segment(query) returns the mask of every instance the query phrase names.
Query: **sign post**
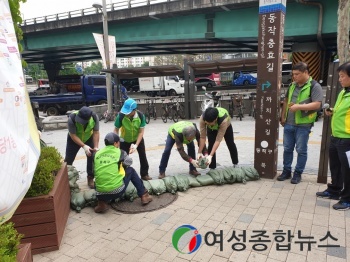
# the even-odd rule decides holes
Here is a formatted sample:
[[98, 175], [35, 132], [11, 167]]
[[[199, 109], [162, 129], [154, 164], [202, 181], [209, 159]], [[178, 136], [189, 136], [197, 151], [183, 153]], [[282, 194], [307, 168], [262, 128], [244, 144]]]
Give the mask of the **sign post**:
[[256, 106], [257, 112], [255, 134], [255, 144], [254, 167], [259, 173], [261, 177], [273, 179], [277, 173], [279, 128], [280, 107], [281, 69], [283, 57], [283, 49], [284, 29], [286, 6], [286, 0], [259, 0], [259, 34], [258, 38], [259, 42], [258, 53], [258, 69], [257, 101]]

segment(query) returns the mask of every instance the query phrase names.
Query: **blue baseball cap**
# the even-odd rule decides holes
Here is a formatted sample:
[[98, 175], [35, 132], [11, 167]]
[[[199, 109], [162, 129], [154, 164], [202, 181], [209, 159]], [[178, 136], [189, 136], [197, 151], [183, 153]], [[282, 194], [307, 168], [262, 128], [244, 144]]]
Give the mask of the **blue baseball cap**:
[[120, 112], [126, 115], [130, 114], [131, 112], [137, 108], [137, 104], [135, 100], [130, 98], [125, 101], [123, 106]]

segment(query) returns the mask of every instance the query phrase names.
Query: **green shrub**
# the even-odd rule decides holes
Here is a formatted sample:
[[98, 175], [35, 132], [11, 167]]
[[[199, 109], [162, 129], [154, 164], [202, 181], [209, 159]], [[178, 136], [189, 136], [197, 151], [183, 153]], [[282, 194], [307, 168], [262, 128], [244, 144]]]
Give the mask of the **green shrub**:
[[19, 234], [14, 227], [14, 223], [8, 222], [10, 223], [5, 223], [0, 225], [0, 261], [5, 262], [11, 262], [16, 261], [16, 256], [18, 252], [18, 246], [23, 235]]
[[61, 161], [62, 157], [58, 151], [55, 147], [41, 147], [41, 153], [36, 168], [31, 185], [25, 197], [32, 197], [37, 196], [44, 195], [49, 193], [53, 187], [54, 181], [55, 176], [57, 172], [61, 167]]

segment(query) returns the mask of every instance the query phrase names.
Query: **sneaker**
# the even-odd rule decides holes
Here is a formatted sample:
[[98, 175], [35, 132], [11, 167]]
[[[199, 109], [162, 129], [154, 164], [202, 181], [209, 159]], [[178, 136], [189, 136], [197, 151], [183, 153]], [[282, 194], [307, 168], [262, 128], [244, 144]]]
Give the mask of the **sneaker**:
[[200, 172], [198, 172], [195, 168], [194, 170], [190, 170], [189, 173], [191, 175], [195, 176], [196, 177], [201, 175]]
[[158, 178], [158, 179], [162, 179], [165, 178], [165, 172], [160, 172]]
[[297, 184], [301, 182], [301, 174], [295, 173], [294, 174], [291, 180], [292, 185], [293, 184]]
[[317, 192], [316, 195], [317, 197], [326, 198], [332, 199], [335, 200], [339, 200], [339, 196], [337, 195], [332, 194], [330, 193], [326, 190], [322, 192]]
[[350, 202], [343, 201], [339, 201], [339, 202], [333, 205], [333, 208], [336, 210], [340, 210], [342, 211], [350, 209]]
[[280, 176], [277, 177], [278, 182], [279, 181], [283, 181], [287, 179], [290, 179], [291, 177], [291, 172], [283, 171]]
[[153, 178], [148, 175], [144, 176], [141, 176], [141, 179], [145, 181], [152, 180], [152, 179]]

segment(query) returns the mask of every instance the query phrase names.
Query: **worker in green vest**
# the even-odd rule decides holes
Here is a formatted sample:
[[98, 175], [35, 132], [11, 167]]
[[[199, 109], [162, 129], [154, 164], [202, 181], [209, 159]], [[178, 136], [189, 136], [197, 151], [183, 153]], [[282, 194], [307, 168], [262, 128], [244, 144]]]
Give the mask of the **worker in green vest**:
[[134, 99], [128, 98], [124, 103], [124, 104], [116, 118], [114, 126], [115, 126], [114, 132], [119, 135], [120, 130], [120, 137], [124, 139], [124, 142], [121, 143], [120, 148], [125, 151], [129, 154], [133, 154], [137, 149], [138, 153], [140, 162], [140, 174], [142, 180], [149, 180], [153, 179], [148, 174], [149, 170], [149, 166], [146, 154], [145, 143], [143, 138], [146, 124], [144, 114], [137, 110], [137, 103]]
[[331, 118], [331, 135], [329, 149], [329, 166], [331, 173], [331, 183], [328, 184], [325, 191], [315, 193], [319, 197], [340, 200], [339, 202], [333, 205], [333, 208], [337, 210], [346, 210], [350, 209], [350, 62], [346, 62], [337, 69], [339, 73], [339, 82], [343, 88], [339, 94], [336, 102], [333, 108], [329, 108], [325, 109], [325, 115], [330, 116]]
[[[195, 146], [193, 140], [196, 139], [199, 145], [200, 139], [200, 134], [195, 124], [191, 122], [187, 121], [181, 121], [174, 124], [169, 127], [164, 151], [162, 155], [161, 161], [159, 167], [159, 179], [165, 178], [165, 173], [173, 145], [176, 144], [177, 149], [182, 159], [189, 163], [189, 174], [196, 176], [201, 175], [196, 169], [198, 165], [195, 154]], [[185, 153], [183, 144], [187, 145], [188, 154]], [[207, 153], [205, 146], [203, 150]]]
[[[309, 73], [308, 65], [303, 62], [295, 64], [292, 68], [292, 72], [294, 81], [288, 89], [283, 105], [281, 114], [280, 123], [284, 128], [283, 137], [283, 145], [284, 149], [283, 156], [283, 171], [277, 178], [278, 181], [283, 181], [291, 178], [291, 184], [297, 184], [301, 182], [301, 176], [307, 163], [307, 151], [309, 136], [312, 127], [317, 117], [317, 112], [321, 107], [323, 96], [322, 88], [319, 83], [313, 80]], [[296, 148], [297, 156], [297, 160], [292, 178], [292, 171], [292, 166], [294, 150]]]
[[214, 169], [216, 168], [216, 152], [223, 138], [224, 138], [228, 149], [229, 150], [233, 166], [237, 166], [238, 162], [238, 154], [236, 144], [234, 143], [234, 139], [233, 128], [231, 124], [231, 119], [228, 112], [225, 108], [217, 107], [208, 107], [204, 112], [200, 118], [199, 122], [200, 124], [200, 140], [198, 152], [198, 159], [203, 157], [202, 151], [204, 148], [207, 135], [208, 137], [208, 151], [209, 155], [205, 156], [206, 158], [206, 163], [209, 168]]
[[74, 112], [69, 116], [68, 121], [68, 132], [65, 159], [64, 161], [69, 165], [72, 165], [77, 154], [81, 147], [83, 148], [87, 158], [87, 164], [86, 168], [87, 176], [87, 183], [90, 188], [94, 188], [94, 176], [92, 164], [93, 161], [92, 154], [98, 150], [99, 139], [100, 135], [99, 130], [99, 121], [97, 115], [88, 107], [84, 106], [78, 111]]
[[141, 199], [141, 204], [145, 205], [152, 201], [152, 199], [149, 195], [135, 169], [131, 167], [132, 163], [132, 158], [129, 157], [127, 153], [119, 148], [120, 144], [123, 140], [115, 133], [112, 132], [107, 134], [104, 140], [105, 144], [104, 148], [95, 153], [94, 160], [94, 168], [96, 188], [96, 195], [98, 200], [98, 204], [94, 209], [96, 213], [103, 213], [109, 209], [108, 203], [111, 201], [122, 197], [130, 181], [135, 186], [138, 195]]

